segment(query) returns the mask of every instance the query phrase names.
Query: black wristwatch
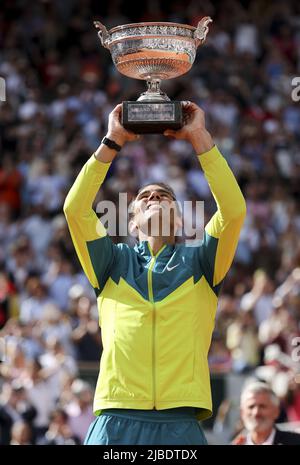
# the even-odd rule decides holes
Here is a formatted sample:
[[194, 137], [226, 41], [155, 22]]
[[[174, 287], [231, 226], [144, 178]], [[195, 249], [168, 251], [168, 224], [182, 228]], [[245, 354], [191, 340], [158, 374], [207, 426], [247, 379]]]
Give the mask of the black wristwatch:
[[117, 151], [120, 151], [122, 147], [114, 141], [106, 137], [104, 137], [101, 142], [103, 144], [107, 146], [111, 149], [113, 149]]

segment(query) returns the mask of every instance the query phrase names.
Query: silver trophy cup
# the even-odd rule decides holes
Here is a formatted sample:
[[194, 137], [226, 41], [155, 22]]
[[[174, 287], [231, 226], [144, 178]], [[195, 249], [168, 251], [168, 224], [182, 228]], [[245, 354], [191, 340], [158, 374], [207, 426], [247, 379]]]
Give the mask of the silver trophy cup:
[[102, 45], [110, 50], [114, 64], [120, 73], [132, 78], [146, 80], [148, 88], [146, 92], [142, 93], [137, 101], [128, 101], [122, 103], [122, 123], [125, 128], [136, 133], [161, 133], [166, 129], [180, 129], [183, 124], [182, 106], [180, 101], [171, 101], [167, 95], [159, 89], [162, 80], [174, 78], [189, 72], [195, 59], [197, 47], [205, 41], [208, 30], [208, 24], [213, 20], [209, 17], [203, 17], [196, 28], [188, 25], [164, 22], [150, 22], [129, 24], [115, 27], [108, 31], [104, 25], [98, 21], [93, 22], [98, 31], [98, 35]]

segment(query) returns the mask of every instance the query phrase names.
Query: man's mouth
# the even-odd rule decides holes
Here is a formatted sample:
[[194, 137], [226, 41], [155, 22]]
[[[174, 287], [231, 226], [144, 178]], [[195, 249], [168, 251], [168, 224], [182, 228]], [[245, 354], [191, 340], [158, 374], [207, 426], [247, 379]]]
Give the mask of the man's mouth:
[[163, 207], [159, 204], [161, 203], [155, 203], [153, 204], [149, 204], [146, 208], [146, 210], [150, 209], [152, 207], [157, 207], [161, 208]]

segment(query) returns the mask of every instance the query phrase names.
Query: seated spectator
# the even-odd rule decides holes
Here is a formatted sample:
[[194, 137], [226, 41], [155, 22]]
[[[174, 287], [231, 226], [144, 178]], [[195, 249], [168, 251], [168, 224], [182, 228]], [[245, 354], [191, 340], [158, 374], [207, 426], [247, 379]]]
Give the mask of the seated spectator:
[[267, 384], [259, 382], [247, 384], [242, 392], [240, 405], [241, 417], [243, 421], [245, 429], [235, 437], [232, 443], [234, 445], [300, 445], [300, 434], [280, 430], [276, 427], [275, 422], [279, 415], [279, 407], [280, 401]]
[[9, 205], [12, 209], [15, 214], [19, 213], [20, 208], [21, 204], [21, 197], [20, 192], [22, 184], [22, 176], [18, 169], [15, 166], [12, 154], [6, 153], [0, 158], [2, 158], [0, 166], [0, 203], [5, 203]]
[[34, 275], [38, 275], [36, 271], [38, 267], [36, 261], [36, 257], [32, 248], [31, 243], [28, 237], [24, 236], [19, 236], [11, 245], [8, 251], [7, 262], [7, 270], [13, 277], [15, 285], [18, 290], [23, 292], [25, 286], [27, 286], [27, 279]]
[[69, 424], [73, 434], [77, 436], [83, 444], [85, 438], [90, 424], [95, 419], [93, 412], [92, 405], [93, 393], [90, 385], [86, 382], [80, 379], [75, 379], [71, 386], [71, 390], [75, 399], [66, 406], [66, 410], [69, 416]]
[[34, 275], [27, 278], [26, 285], [27, 297], [21, 302], [20, 309], [20, 320], [24, 323], [35, 322], [41, 320], [44, 310], [47, 304], [51, 303], [46, 286], [42, 282], [39, 276]]
[[[5, 383], [2, 388], [2, 392], [0, 404], [0, 445], [6, 445], [10, 444], [13, 438], [12, 433], [12, 429], [15, 422], [21, 422], [20, 425], [15, 427], [14, 434], [15, 435], [14, 439], [24, 434], [20, 431], [26, 429], [26, 428], [20, 428], [26, 424], [27, 426], [27, 432], [29, 433], [30, 425], [36, 416], [37, 412], [34, 406], [29, 401], [24, 388], [16, 379], [11, 384]], [[30, 437], [28, 433], [25, 440], [29, 440]]]
[[223, 339], [220, 335], [216, 334], [213, 337], [210, 348], [208, 358], [209, 365], [212, 373], [226, 373], [230, 372], [232, 365], [232, 360], [230, 352], [227, 347]]
[[53, 339], [54, 338], [58, 340], [63, 347], [63, 348], [68, 355], [74, 355], [75, 351], [71, 339], [72, 329], [71, 320], [68, 314], [62, 313], [60, 309], [53, 303], [49, 303], [44, 306], [43, 311], [42, 317], [40, 321], [35, 324], [36, 331], [40, 336], [44, 344], [47, 344], [47, 341], [49, 338]]
[[300, 375], [299, 374], [294, 377], [294, 378], [290, 380], [289, 386], [289, 390], [287, 396], [287, 411], [288, 421], [293, 422], [300, 422], [300, 382], [299, 384], [300, 379]]
[[73, 445], [80, 444], [79, 439], [73, 434], [71, 429], [68, 423], [68, 416], [63, 409], [58, 408], [52, 411], [50, 417], [50, 422], [49, 427], [45, 434], [45, 437], [40, 439], [38, 442], [39, 445]]
[[78, 361], [98, 361], [102, 351], [102, 346], [100, 333], [97, 321], [92, 314], [91, 303], [89, 299], [85, 296], [79, 298], [76, 309], [76, 318], [75, 322], [76, 326], [72, 334], [72, 340], [76, 349], [76, 357]]
[[41, 365], [38, 359], [34, 359], [27, 362], [27, 375], [24, 381], [28, 397], [35, 408], [37, 413], [34, 419], [33, 425], [34, 429], [34, 437], [37, 439], [44, 435], [48, 428], [49, 416], [52, 411], [55, 407], [57, 399], [56, 394], [51, 388], [51, 383], [44, 373]]
[[9, 278], [7, 273], [0, 271], [0, 330], [5, 324], [9, 318], [18, 316], [18, 302], [17, 293], [14, 285], [10, 278]]
[[16, 421], [13, 425], [11, 431], [11, 438], [10, 445], [32, 445], [32, 433], [31, 428], [28, 423], [27, 423], [23, 421]]
[[257, 270], [254, 275], [253, 280], [253, 286], [250, 292], [246, 293], [242, 298], [240, 304], [242, 310], [247, 311], [251, 310], [253, 311], [256, 323], [259, 327], [260, 323], [269, 317], [272, 311], [272, 302], [274, 287], [272, 280], [268, 276], [265, 271], [261, 270]]
[[72, 264], [66, 257], [60, 257], [50, 262], [48, 272], [43, 276], [43, 281], [47, 286], [49, 291], [49, 295], [52, 300], [58, 305], [61, 310], [66, 311], [68, 306], [69, 301], [68, 292], [71, 287], [75, 284], [75, 278], [73, 269]]
[[17, 338], [18, 334], [17, 332], [11, 337], [7, 336], [5, 330], [0, 333], [6, 336], [5, 349], [5, 357], [3, 362], [0, 366], [0, 373], [3, 377], [3, 378], [9, 382], [16, 380], [22, 380], [23, 377], [26, 371], [26, 364], [27, 362], [24, 350], [23, 349]]
[[260, 360], [260, 356], [259, 352], [260, 346], [257, 334], [257, 329], [253, 315], [251, 311], [240, 313], [234, 322], [227, 328], [227, 346], [230, 351], [233, 358], [233, 370], [237, 372], [244, 372], [252, 369], [257, 366]]

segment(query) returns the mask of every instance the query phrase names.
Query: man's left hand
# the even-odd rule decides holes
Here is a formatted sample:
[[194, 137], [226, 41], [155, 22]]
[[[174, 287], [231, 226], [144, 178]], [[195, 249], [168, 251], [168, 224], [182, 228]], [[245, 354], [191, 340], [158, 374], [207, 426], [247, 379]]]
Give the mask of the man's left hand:
[[192, 102], [186, 101], [182, 103], [183, 109], [183, 114], [184, 124], [182, 128], [176, 131], [172, 130], [168, 130], [164, 131], [164, 135], [170, 137], [174, 138], [178, 140], [186, 140], [192, 144], [197, 154], [209, 151], [214, 145], [214, 143], [210, 135], [205, 126], [205, 114], [203, 110], [197, 105]]

